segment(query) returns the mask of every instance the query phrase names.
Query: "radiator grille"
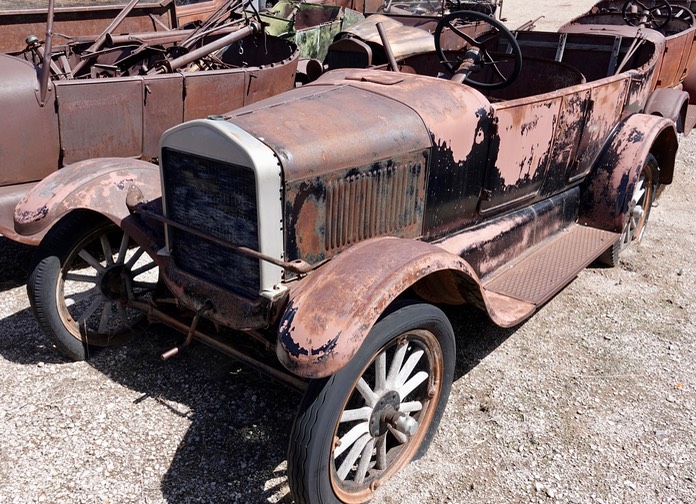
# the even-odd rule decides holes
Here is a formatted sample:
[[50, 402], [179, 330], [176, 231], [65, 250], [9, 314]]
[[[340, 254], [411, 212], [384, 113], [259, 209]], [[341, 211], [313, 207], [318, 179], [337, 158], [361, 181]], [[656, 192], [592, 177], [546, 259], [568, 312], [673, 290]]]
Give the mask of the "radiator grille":
[[[162, 166], [164, 199], [169, 219], [235, 245], [258, 250], [258, 229], [255, 174], [252, 169], [165, 148], [162, 154]], [[168, 230], [173, 259], [177, 267], [208, 282], [250, 298], [257, 298], [260, 287], [260, 266], [258, 260], [170, 226]]]
[[390, 234], [416, 223], [418, 218], [419, 186], [420, 164], [387, 166], [367, 172], [354, 174], [331, 182], [327, 188], [327, 203], [325, 233], [325, 249], [329, 251], [372, 237]]

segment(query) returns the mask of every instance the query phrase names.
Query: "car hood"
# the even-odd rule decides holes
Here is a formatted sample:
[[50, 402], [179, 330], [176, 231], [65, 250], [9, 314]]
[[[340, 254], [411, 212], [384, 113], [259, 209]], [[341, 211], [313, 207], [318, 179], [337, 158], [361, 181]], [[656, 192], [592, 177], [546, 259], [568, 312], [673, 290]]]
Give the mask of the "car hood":
[[436, 78], [377, 70], [336, 70], [328, 73], [314, 83], [277, 96], [231, 113], [227, 119], [257, 137], [272, 149], [281, 161], [286, 182], [290, 182], [323, 175], [338, 170], [367, 165], [390, 158], [397, 154], [422, 150], [444, 145], [451, 149], [456, 159], [465, 160], [477, 139], [477, 127], [480, 116], [490, 114], [490, 104], [483, 95], [467, 86]]

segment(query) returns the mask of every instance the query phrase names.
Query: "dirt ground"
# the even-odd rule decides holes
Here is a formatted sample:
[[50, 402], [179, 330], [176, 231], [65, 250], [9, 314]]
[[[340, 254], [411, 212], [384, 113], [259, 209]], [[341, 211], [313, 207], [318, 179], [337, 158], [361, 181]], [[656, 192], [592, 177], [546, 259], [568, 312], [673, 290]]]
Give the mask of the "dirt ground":
[[[696, 134], [682, 141], [674, 182], [653, 210], [644, 243], [625, 252], [618, 268], [589, 268], [526, 323], [509, 330], [496, 329], [476, 310], [449, 309], [458, 336], [457, 377], [441, 427], [427, 455], [407, 468], [379, 490], [375, 503], [523, 503], [540, 502], [605, 503], [696, 503], [696, 269], [693, 258], [696, 242], [692, 227], [696, 197]], [[285, 473], [288, 434], [299, 396], [197, 345], [166, 363], [158, 355], [180, 339], [164, 329], [84, 363], [65, 362], [39, 332], [27, 303], [20, 270], [30, 251], [4, 241], [1, 245], [0, 308], [0, 503], [46, 502], [97, 503], [234, 503], [289, 502]], [[538, 28], [552, 29], [593, 5], [591, 1], [506, 0], [503, 13], [512, 28], [543, 14]]]

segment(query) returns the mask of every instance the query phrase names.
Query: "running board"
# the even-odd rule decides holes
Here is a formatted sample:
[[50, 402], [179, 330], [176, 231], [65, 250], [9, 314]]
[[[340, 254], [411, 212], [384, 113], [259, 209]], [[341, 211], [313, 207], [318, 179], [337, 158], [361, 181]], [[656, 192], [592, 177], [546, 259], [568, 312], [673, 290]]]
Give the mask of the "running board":
[[484, 288], [490, 293], [518, 300], [538, 307], [547, 301], [575, 278], [577, 274], [590, 264], [605, 251], [619, 238], [620, 234], [574, 224], [554, 237], [536, 247], [516, 261], [506, 266], [483, 282]]

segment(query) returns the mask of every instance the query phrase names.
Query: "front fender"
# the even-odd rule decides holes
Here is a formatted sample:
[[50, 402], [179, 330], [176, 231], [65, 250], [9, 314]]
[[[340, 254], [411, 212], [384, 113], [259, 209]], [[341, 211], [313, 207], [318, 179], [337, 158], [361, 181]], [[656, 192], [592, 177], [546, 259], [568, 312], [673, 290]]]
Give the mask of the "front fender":
[[88, 209], [102, 214], [118, 224], [129, 214], [126, 204], [126, 195], [130, 186], [138, 185], [146, 199], [150, 201], [161, 196], [159, 166], [144, 161], [125, 158], [99, 158], [79, 162], [65, 167], [47, 177], [31, 189], [19, 202], [15, 208], [14, 217], [14, 228], [23, 244], [38, 245], [53, 225], [69, 212], [79, 209]]
[[495, 294], [486, 292], [472, 267], [461, 258], [435, 245], [420, 241], [389, 237], [370, 239], [350, 248], [304, 279], [302, 285], [292, 291], [278, 329], [277, 355], [281, 363], [293, 373], [306, 378], [318, 378], [333, 374], [347, 364], [360, 347], [374, 324], [392, 302], [412, 286], [418, 296], [429, 302], [454, 304], [471, 303], [487, 311], [492, 320], [499, 325], [509, 326], [532, 314], [534, 307], [508, 298], [501, 300]]
[[624, 229], [627, 210], [634, 186], [646, 161], [648, 154], [652, 153], [656, 158], [660, 167], [659, 180], [661, 184], [671, 184], [674, 168], [678, 139], [674, 122], [668, 119], [652, 115], [636, 114], [629, 117], [616, 128], [585, 181], [581, 189], [581, 200], [578, 223], [618, 233]]

